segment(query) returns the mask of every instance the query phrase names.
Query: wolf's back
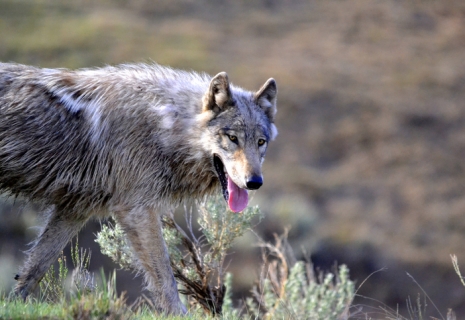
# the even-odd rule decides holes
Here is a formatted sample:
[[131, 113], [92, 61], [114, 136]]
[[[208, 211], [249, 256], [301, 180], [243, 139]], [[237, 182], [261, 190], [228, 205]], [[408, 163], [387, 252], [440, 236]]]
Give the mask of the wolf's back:
[[94, 186], [90, 187], [87, 180], [95, 173], [96, 159], [92, 159], [91, 145], [85, 133], [86, 122], [79, 112], [71, 112], [65, 108], [59, 98], [47, 89], [41, 82], [39, 69], [19, 65], [5, 64], [0, 64], [0, 190], [19, 196], [61, 206], [74, 206], [83, 201], [92, 202], [105, 201], [109, 196]]

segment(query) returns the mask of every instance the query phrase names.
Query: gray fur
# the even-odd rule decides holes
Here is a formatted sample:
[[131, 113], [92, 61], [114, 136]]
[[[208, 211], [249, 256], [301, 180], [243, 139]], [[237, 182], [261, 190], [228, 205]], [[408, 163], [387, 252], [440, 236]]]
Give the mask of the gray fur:
[[[278, 134], [273, 123], [276, 110], [276, 84], [272, 78], [255, 94], [231, 85], [225, 72], [213, 77], [158, 66], [140, 64], [71, 71], [64, 69], [42, 69], [21, 65], [0, 63], [0, 191], [38, 201], [48, 207], [48, 219], [17, 278], [16, 292], [24, 298], [32, 291], [61, 250], [91, 217], [103, 217], [113, 214], [123, 227], [133, 247], [158, 311], [169, 313], [185, 313], [186, 309], [179, 300], [166, 249], [161, 233], [160, 216], [184, 200], [201, 198], [219, 190], [220, 184], [213, 162], [213, 155], [220, 157], [229, 176], [241, 188], [246, 188], [249, 177], [261, 177], [261, 166], [268, 142]], [[231, 135], [238, 137], [233, 144]]]

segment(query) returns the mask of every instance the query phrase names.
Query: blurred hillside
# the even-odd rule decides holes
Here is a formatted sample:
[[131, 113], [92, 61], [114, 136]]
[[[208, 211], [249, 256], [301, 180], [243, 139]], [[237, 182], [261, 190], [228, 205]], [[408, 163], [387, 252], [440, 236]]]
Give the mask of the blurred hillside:
[[[409, 294], [414, 300], [421, 291], [404, 273], [409, 271], [443, 313], [449, 308], [456, 310], [459, 319], [465, 317], [465, 292], [453, 270], [448, 254], [456, 253], [460, 264], [465, 266], [465, 86], [465, 2], [460, 0], [428, 1], [387, 0], [322, 1], [288, 0], [236, 1], [102, 0], [96, 1], [0, 0], [0, 60], [49, 67], [81, 68], [126, 62], [154, 61], [174, 67], [212, 73], [227, 71], [234, 84], [256, 90], [269, 77], [275, 77], [279, 87], [278, 127], [280, 135], [270, 147], [265, 166], [265, 185], [254, 197], [268, 217], [257, 227], [257, 233], [267, 240], [286, 226], [291, 226], [290, 241], [298, 254], [305, 250], [317, 267], [330, 268], [336, 262], [348, 264], [352, 276], [359, 284], [371, 273], [384, 267], [389, 268], [372, 276], [360, 289], [359, 294], [381, 301], [374, 303], [361, 298], [357, 303], [380, 306], [381, 302], [393, 308], [403, 308]], [[0, 285], [11, 286], [16, 266], [22, 258], [20, 252], [32, 238], [34, 230], [23, 228], [36, 225], [34, 208], [7, 200], [0, 207], [0, 270]], [[252, 240], [243, 245], [239, 244], [231, 258], [237, 289], [248, 290], [254, 277], [252, 272], [244, 272], [244, 263], [257, 271], [256, 249], [247, 249]], [[81, 236], [83, 246], [91, 246], [98, 224], [88, 226]], [[98, 255], [95, 248], [93, 265], [97, 268], [108, 261]], [[428, 302], [431, 316], [439, 317]]]

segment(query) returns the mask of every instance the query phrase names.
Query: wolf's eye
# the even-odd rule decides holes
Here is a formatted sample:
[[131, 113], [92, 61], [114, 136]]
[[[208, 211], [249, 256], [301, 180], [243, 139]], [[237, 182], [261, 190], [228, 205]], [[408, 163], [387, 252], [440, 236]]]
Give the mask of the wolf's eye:
[[262, 146], [267, 142], [263, 139], [259, 139], [258, 141], [258, 145], [261, 146]]
[[237, 143], [238, 140], [236, 136], [232, 135], [228, 135], [228, 137], [232, 142]]

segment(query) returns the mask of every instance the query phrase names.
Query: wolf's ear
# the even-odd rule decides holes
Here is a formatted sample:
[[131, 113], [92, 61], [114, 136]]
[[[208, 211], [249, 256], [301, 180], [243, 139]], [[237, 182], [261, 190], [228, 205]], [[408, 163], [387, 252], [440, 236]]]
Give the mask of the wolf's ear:
[[276, 105], [277, 95], [277, 87], [276, 82], [273, 78], [269, 78], [266, 82], [255, 94], [254, 98], [256, 103], [265, 111], [265, 113], [272, 122], [274, 121], [274, 117], [276, 113], [277, 109]]
[[216, 113], [218, 113], [224, 109], [231, 101], [231, 95], [228, 77], [225, 71], [218, 74], [211, 80], [209, 89], [207, 93], [205, 94], [203, 104], [203, 111], [213, 110]]

